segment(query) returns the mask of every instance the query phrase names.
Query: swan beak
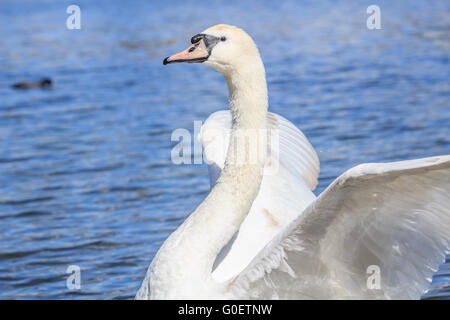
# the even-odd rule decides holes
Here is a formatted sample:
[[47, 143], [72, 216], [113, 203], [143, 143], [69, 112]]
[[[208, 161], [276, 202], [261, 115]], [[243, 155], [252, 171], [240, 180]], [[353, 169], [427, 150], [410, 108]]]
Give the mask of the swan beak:
[[191, 63], [196, 62], [205, 62], [208, 58], [210, 53], [206, 47], [205, 43], [203, 39], [202, 39], [195, 43], [194, 43], [185, 50], [175, 54], [171, 56], [164, 59], [163, 64], [166, 65], [172, 63], [176, 63], [187, 62]]

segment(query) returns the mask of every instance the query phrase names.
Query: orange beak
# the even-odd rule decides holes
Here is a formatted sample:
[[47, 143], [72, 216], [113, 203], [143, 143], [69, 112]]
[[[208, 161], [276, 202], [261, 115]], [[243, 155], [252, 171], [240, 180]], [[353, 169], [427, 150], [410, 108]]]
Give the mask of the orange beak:
[[202, 62], [206, 61], [210, 54], [207, 48], [203, 39], [189, 46], [186, 50], [182, 51], [164, 59], [163, 64], [166, 65], [171, 63], [190, 62], [188, 63], [197, 62]]

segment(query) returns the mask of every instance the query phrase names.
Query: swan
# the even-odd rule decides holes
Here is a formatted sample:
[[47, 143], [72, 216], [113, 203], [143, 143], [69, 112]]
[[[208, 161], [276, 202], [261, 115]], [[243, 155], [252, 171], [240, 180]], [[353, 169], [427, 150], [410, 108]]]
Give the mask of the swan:
[[[302, 132], [286, 119], [268, 111], [268, 97], [264, 66], [256, 44], [246, 32], [237, 27], [222, 24], [211, 27], [192, 37], [190, 46], [185, 50], [164, 59], [163, 65], [184, 62], [195, 62], [210, 66], [224, 75], [229, 91], [229, 110], [215, 112], [205, 122], [198, 137], [202, 144], [210, 178], [211, 190], [204, 200], [163, 244], [155, 256], [136, 295], [136, 299], [417, 299], [428, 289], [432, 275], [449, 251], [450, 227], [450, 155], [388, 163], [370, 163], [358, 165], [342, 174], [316, 198], [312, 191], [317, 184], [319, 162], [316, 152]], [[259, 144], [245, 134], [249, 132], [257, 132]], [[275, 131], [275, 139], [268, 138]]]

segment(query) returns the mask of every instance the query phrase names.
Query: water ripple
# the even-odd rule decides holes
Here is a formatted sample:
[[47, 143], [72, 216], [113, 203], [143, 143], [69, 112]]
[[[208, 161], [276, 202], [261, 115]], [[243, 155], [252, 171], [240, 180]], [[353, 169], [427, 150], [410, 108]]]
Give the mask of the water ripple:
[[[152, 258], [165, 239], [205, 197], [210, 187], [206, 167], [197, 165], [173, 165], [169, 153], [175, 144], [169, 137], [174, 129], [184, 128], [193, 133], [193, 123], [228, 105], [226, 83], [218, 73], [192, 64], [170, 68], [162, 66], [162, 58], [184, 47], [192, 35], [210, 25], [225, 21], [244, 27], [255, 39], [265, 62], [270, 98], [270, 109], [288, 118], [302, 129], [318, 152], [322, 170], [316, 193], [320, 192], [343, 171], [363, 162], [391, 161], [450, 153], [450, 87], [449, 83], [450, 43], [448, 39], [450, 3], [433, 0], [415, 3], [380, 0], [377, 4], [383, 9], [383, 30], [367, 31], [364, 18], [364, 3], [356, 1], [335, 2], [261, 1], [212, 1], [206, 8], [193, 1], [183, 1], [183, 8], [174, 14], [173, 5], [166, 1], [95, 1], [79, 0], [87, 28], [79, 32], [66, 30], [61, 22], [61, 6], [56, 2], [0, 1], [0, 28], [3, 32], [0, 50], [0, 243], [0, 299], [132, 299]], [[449, 298], [450, 259], [447, 255], [447, 260], [434, 275], [431, 289], [424, 299]], [[13, 90], [10, 84], [21, 81], [32, 81], [50, 76], [54, 82], [52, 90]], [[66, 288], [67, 268], [70, 264], [81, 267], [82, 290], [71, 291]]]

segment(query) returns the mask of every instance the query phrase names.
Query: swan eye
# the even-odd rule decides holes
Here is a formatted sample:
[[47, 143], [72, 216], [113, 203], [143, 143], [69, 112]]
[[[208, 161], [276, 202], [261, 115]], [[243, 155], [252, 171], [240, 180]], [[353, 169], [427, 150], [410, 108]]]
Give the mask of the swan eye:
[[219, 39], [222, 41], [226, 41], [226, 37], [224, 36], [223, 36]]

